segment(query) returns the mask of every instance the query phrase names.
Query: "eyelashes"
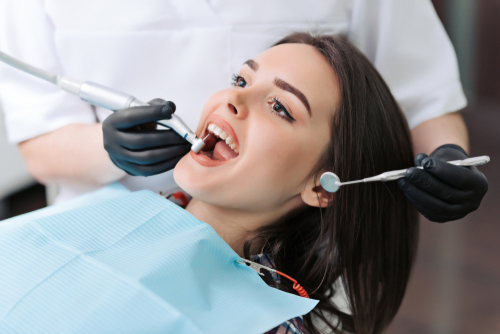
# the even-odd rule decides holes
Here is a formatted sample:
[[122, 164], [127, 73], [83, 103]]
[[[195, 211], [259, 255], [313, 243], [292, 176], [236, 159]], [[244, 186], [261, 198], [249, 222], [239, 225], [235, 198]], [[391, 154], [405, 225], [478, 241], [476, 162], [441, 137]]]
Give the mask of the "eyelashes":
[[235, 86], [239, 87], [244, 88], [247, 84], [245, 80], [242, 76], [235, 74], [233, 74], [232, 77], [232, 85]]
[[291, 123], [295, 122], [296, 120], [292, 117], [288, 111], [277, 97], [273, 97], [272, 100], [268, 104], [273, 113], [279, 117]]
[[232, 76], [232, 84], [234, 85], [237, 81], [238, 79], [242, 78], [241, 76], [235, 73], [233, 73]]
[[[283, 104], [277, 97], [273, 97], [269, 103], [268, 101], [268, 105], [272, 113], [281, 118], [291, 123], [296, 121], [290, 114], [286, 108]], [[236, 87], [244, 88], [248, 85], [246, 81], [242, 76], [233, 73], [232, 78], [232, 85]]]

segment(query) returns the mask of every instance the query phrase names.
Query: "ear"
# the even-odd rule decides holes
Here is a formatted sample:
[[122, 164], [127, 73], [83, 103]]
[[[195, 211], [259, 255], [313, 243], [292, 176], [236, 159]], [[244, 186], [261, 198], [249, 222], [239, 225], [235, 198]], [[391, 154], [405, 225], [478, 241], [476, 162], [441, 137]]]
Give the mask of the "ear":
[[308, 180], [304, 189], [301, 193], [301, 197], [303, 202], [309, 206], [325, 208], [333, 204], [334, 196], [335, 198], [335, 193], [330, 193], [323, 189], [320, 183], [319, 177], [314, 183], [314, 178], [310, 178], [312, 179]]

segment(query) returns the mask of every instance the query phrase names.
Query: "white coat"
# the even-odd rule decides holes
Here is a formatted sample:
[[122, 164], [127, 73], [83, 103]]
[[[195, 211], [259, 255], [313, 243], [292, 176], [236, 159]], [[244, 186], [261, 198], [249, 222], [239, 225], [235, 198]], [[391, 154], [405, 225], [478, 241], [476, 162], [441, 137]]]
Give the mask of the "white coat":
[[[429, 0], [338, 0], [276, 1], [260, 0], [246, 1], [212, 0], [0, 0], [0, 50], [37, 67], [84, 81], [89, 80], [129, 93], [144, 101], [158, 97], [175, 102], [179, 114], [192, 129], [196, 128], [203, 103], [212, 93], [229, 85], [232, 73], [237, 73], [243, 62], [257, 55], [290, 32], [305, 31], [344, 35], [364, 52], [383, 76], [406, 115], [411, 129], [424, 121], [464, 108], [466, 102], [460, 82], [454, 50]], [[57, 129], [68, 124], [102, 122], [111, 112], [93, 107], [56, 87], [0, 63], [0, 101], [3, 106], [9, 142], [17, 143]], [[175, 185], [170, 172], [148, 178], [127, 176], [120, 181], [131, 190], [148, 188], [154, 191], [167, 191]], [[67, 187], [61, 187], [59, 200], [68, 199], [81, 193]]]

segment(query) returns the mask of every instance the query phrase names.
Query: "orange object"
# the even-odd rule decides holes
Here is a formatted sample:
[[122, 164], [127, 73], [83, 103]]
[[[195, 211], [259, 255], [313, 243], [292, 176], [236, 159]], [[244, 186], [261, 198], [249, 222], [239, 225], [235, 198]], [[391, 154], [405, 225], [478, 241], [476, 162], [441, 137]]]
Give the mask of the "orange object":
[[190, 201], [188, 197], [183, 192], [179, 191], [172, 194], [172, 197], [176, 199], [181, 201], [181, 206], [184, 207], [188, 205]]
[[298, 284], [296, 280], [285, 274], [279, 271], [276, 271], [276, 273], [287, 278], [293, 282], [293, 288], [297, 291], [300, 296], [305, 298], [309, 298], [309, 296], [305, 289], [299, 284]]
[[264, 266], [260, 264], [246, 259], [242, 259], [242, 261], [236, 260], [237, 263], [245, 264], [250, 267], [258, 273], [259, 275], [264, 276], [264, 275], [265, 274], [261, 273], [261, 269], [263, 269], [273, 273], [276, 273], [287, 278], [293, 282], [293, 289], [295, 289], [301, 297], [308, 298], [309, 298], [309, 296], [305, 289], [299, 284], [298, 284], [296, 280], [285, 274], [281, 272], [271, 268]]

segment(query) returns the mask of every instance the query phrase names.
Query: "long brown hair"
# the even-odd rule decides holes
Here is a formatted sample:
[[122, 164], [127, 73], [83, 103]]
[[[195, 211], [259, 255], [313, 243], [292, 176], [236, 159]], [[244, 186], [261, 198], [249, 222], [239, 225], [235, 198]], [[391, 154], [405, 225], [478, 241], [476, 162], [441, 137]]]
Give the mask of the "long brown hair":
[[[403, 298], [416, 252], [418, 233], [418, 223], [416, 211], [393, 181], [344, 186], [336, 193], [329, 207], [322, 209], [309, 207], [292, 212], [275, 224], [260, 229], [247, 240], [244, 247], [245, 257], [249, 257], [252, 245], [262, 245], [257, 251], [269, 254], [278, 269], [295, 278], [309, 293], [312, 298], [319, 300], [317, 307], [310, 313], [304, 316], [304, 323], [309, 333], [319, 333], [313, 324], [311, 313], [328, 323], [333, 314], [341, 320], [342, 328], [330, 323], [329, 327], [337, 333], [344, 331], [362, 334], [381, 333], [395, 316]], [[411, 167], [413, 161], [410, 135], [406, 120], [385, 82], [368, 59], [345, 38], [338, 36], [312, 36], [306, 33], [297, 33], [286, 37], [275, 44], [299, 43], [313, 46], [324, 56], [335, 72], [340, 86], [341, 100], [337, 110], [332, 110], [331, 129], [331, 138], [327, 148], [311, 175], [316, 178], [324, 171], [334, 171], [343, 181], [356, 180], [379, 174], [385, 171]], [[331, 299], [334, 292], [332, 286], [339, 277], [344, 286], [352, 315], [341, 312]], [[267, 283], [289, 292], [294, 291], [289, 283], [277, 284], [270, 281]]]

